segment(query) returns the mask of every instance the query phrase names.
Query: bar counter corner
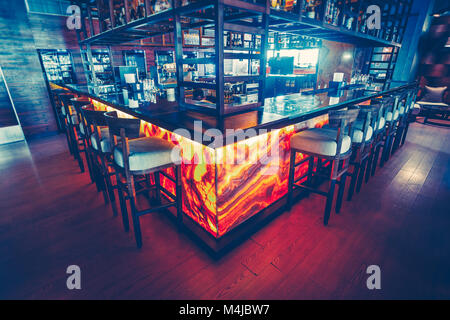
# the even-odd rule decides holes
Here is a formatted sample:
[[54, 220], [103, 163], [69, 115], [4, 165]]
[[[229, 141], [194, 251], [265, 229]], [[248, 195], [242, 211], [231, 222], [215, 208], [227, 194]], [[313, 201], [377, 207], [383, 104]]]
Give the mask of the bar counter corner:
[[[89, 97], [96, 109], [111, 111], [116, 110], [124, 117], [136, 117], [143, 120], [141, 130], [146, 136], [156, 136], [172, 142], [181, 148], [183, 161], [181, 167], [182, 177], [183, 209], [185, 225], [215, 252], [220, 251], [255, 229], [262, 223], [283, 210], [288, 189], [288, 179], [290, 152], [290, 138], [294, 133], [307, 128], [322, 126], [328, 122], [327, 111], [343, 108], [351, 104], [363, 104], [378, 96], [407, 88], [414, 84], [409, 84], [380, 93], [370, 94], [361, 89], [349, 90], [339, 95], [331, 95], [327, 92], [314, 94], [300, 94], [266, 99], [265, 106], [261, 109], [228, 116], [223, 119], [188, 110], [179, 110], [176, 103], [162, 104], [145, 104], [136, 109], [129, 108], [117, 97], [107, 98], [91, 94], [81, 87], [67, 85], [65, 88], [77, 94]], [[225, 133], [228, 129], [255, 130], [256, 135], [242, 139], [225, 139], [221, 141], [214, 140], [211, 134], [216, 128]], [[175, 193], [175, 186], [169, 179], [162, 177], [162, 185], [170, 192]], [[178, 133], [180, 129], [193, 136], [200, 134], [202, 144]], [[296, 177], [302, 176], [308, 168], [306, 164], [296, 169]], [[202, 129], [196, 128], [196, 121], [202, 121]], [[300, 161], [303, 156], [299, 153], [296, 160]], [[169, 168], [166, 174], [173, 175]]]

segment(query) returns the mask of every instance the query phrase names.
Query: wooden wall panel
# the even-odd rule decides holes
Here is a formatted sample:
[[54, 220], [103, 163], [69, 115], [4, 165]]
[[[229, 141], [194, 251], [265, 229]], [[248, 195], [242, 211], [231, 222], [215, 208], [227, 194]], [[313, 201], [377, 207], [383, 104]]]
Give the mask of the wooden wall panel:
[[7, 1], [5, 0], [0, 0], [0, 60], [11, 94], [13, 100], [26, 137], [30, 137], [45, 133], [57, 131], [57, 127], [39, 60], [34, 41], [33, 35], [27, 15], [24, 0]]
[[86, 80], [82, 63], [81, 55], [75, 31], [67, 29], [66, 24], [66, 17], [31, 13], [28, 16], [35, 43], [36, 49], [61, 49], [70, 51], [72, 55], [74, 64], [74, 70], [76, 74], [78, 84], [85, 84]]

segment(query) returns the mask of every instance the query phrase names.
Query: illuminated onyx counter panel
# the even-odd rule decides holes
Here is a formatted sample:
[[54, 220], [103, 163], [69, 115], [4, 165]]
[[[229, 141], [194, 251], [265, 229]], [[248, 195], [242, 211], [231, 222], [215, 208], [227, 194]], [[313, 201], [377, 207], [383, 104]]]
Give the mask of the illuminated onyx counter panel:
[[[138, 117], [142, 120], [141, 132], [147, 136], [156, 136], [172, 142], [181, 148], [183, 161], [181, 166], [183, 198], [183, 213], [191, 219], [184, 219], [187, 223], [213, 249], [219, 249], [233, 238], [230, 234], [238, 235], [244, 233], [261, 219], [282, 208], [287, 190], [290, 153], [290, 137], [296, 132], [309, 127], [322, 126], [328, 121], [327, 112], [332, 109], [340, 109], [352, 104], [368, 102], [374, 96], [359, 90], [346, 91], [338, 97], [330, 96], [326, 93], [311, 95], [298, 94], [266, 100], [264, 109], [228, 116], [220, 121], [215, 117], [191, 111], [180, 111], [175, 103], [162, 102], [155, 104], [145, 103], [135, 110], [122, 105], [120, 96], [102, 98], [87, 94], [85, 90], [71, 86], [71, 91], [89, 96], [92, 100], [95, 107], [101, 110], [117, 110], [124, 116]], [[217, 139], [217, 129], [224, 133], [240, 129], [250, 134], [250, 138], [238, 139], [229, 139], [228, 135], [221, 139]], [[174, 192], [175, 187], [170, 180], [163, 178], [162, 183], [169, 191]], [[296, 177], [301, 176], [308, 168], [306, 163], [304, 167], [297, 168]], [[298, 162], [303, 155], [298, 155]]]

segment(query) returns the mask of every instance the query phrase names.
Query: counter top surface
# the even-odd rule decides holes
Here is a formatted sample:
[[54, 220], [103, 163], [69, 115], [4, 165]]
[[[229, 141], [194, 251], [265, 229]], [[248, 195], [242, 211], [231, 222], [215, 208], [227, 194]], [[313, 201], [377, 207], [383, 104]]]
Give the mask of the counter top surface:
[[[123, 94], [96, 95], [88, 93], [88, 86], [66, 85], [67, 88], [77, 93], [86, 95], [94, 99], [168, 130], [173, 132], [178, 129], [187, 130], [191, 135], [202, 133], [204, 145], [211, 145], [211, 138], [216, 136], [210, 129], [218, 129], [222, 131], [225, 137], [227, 129], [240, 129], [244, 130], [252, 128], [257, 129], [277, 129], [325, 114], [330, 110], [342, 108], [350, 104], [357, 104], [380, 95], [384, 93], [369, 92], [361, 88], [357, 88], [338, 92], [324, 92], [318, 93], [306, 92], [271, 98], [267, 98], [263, 107], [258, 109], [225, 116], [221, 118], [212, 115], [190, 110], [180, 110], [178, 102], [171, 102], [158, 98], [157, 103], [141, 102], [139, 108], [131, 108], [124, 104]], [[402, 88], [398, 87], [386, 92]], [[219, 146], [226, 142], [221, 142]]]

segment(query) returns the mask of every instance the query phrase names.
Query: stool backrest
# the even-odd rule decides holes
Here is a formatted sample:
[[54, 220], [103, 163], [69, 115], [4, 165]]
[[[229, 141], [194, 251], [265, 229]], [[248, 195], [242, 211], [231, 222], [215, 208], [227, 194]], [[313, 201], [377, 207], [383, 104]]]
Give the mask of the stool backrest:
[[357, 118], [360, 110], [358, 106], [353, 106], [346, 109], [329, 111], [328, 116], [329, 114], [329, 126], [333, 128], [340, 128], [344, 129], [350, 127], [351, 130], [351, 125]]
[[75, 98], [71, 99], [71, 102], [76, 111], [76, 113], [80, 126], [83, 126], [83, 129], [87, 128], [87, 123], [83, 115], [82, 111], [82, 107], [87, 105], [91, 105], [90, 99], [81, 97], [82, 98]]
[[340, 159], [342, 144], [344, 138], [345, 132], [348, 131], [348, 135], [352, 138], [354, 130], [353, 125], [352, 125], [356, 120], [360, 110], [358, 106], [352, 106], [348, 108], [343, 110], [337, 110], [329, 111], [328, 115], [329, 117], [329, 126], [332, 128], [337, 128], [337, 135], [336, 140], [337, 144], [336, 155], [335, 159]]
[[379, 107], [376, 105], [361, 105], [360, 107], [360, 111], [358, 115], [358, 120], [363, 122], [363, 127], [362, 125], [363, 136], [363, 140], [361, 141], [365, 142], [368, 134], [369, 128], [370, 126], [375, 131], [378, 127], [380, 119], [380, 112]]
[[418, 86], [416, 86], [414, 87], [409, 89], [409, 93], [407, 102], [406, 103], [405, 114], [409, 112], [413, 107], [415, 103], [417, 96], [418, 90]]
[[401, 105], [403, 97], [404, 96], [402, 92], [397, 92], [392, 95], [393, 100], [393, 104], [389, 107], [390, 111], [388, 112], [392, 112], [393, 117], [391, 122], [395, 121], [394, 120], [394, 115], [399, 109]]
[[72, 99], [76, 97], [75, 96], [74, 94], [66, 93], [62, 93], [58, 95], [59, 99], [61, 102], [61, 107], [63, 110], [65, 115], [71, 114], [70, 113], [70, 107], [69, 107], [71, 98]]
[[374, 99], [373, 100], [374, 104], [380, 106], [380, 110], [381, 114], [380, 115], [380, 119], [383, 118], [386, 120], [387, 116], [387, 115], [389, 112], [393, 112], [394, 108], [395, 101], [394, 97], [390, 96], [383, 96], [385, 97]]
[[374, 130], [374, 134], [382, 130], [384, 129], [382, 127], [380, 130], [380, 125], [383, 117], [384, 119], [386, 115], [386, 109], [384, 106], [384, 104], [379, 101], [378, 100], [375, 104], [371, 104], [371, 108], [372, 106], [374, 109], [373, 124], [374, 124], [373, 128]]
[[[129, 157], [130, 153], [129, 148], [129, 143], [128, 139], [139, 138], [140, 134], [140, 119], [122, 118], [118, 118], [117, 111], [114, 111], [105, 113], [105, 118], [109, 127], [112, 150], [116, 148], [121, 148], [122, 150], [124, 169], [128, 181], [130, 176], [129, 169]], [[118, 145], [118, 137], [122, 138], [121, 139], [121, 146]], [[113, 153], [114, 156], [114, 150]]]
[[112, 112], [105, 113], [105, 118], [111, 134], [117, 137], [132, 139], [140, 137], [140, 119], [124, 118], [118, 118], [116, 110]]
[[84, 98], [82, 97], [80, 98], [75, 98], [71, 99], [71, 103], [72, 105], [75, 109], [77, 113], [81, 113], [81, 108], [86, 105], [90, 105], [91, 103], [91, 102], [88, 98]]
[[106, 120], [104, 115], [105, 111], [96, 111], [92, 105], [86, 105], [81, 108], [82, 113], [87, 125], [87, 134], [90, 138], [95, 132], [94, 138], [97, 139], [97, 145], [100, 146], [100, 141], [102, 140], [100, 127], [107, 125]]

